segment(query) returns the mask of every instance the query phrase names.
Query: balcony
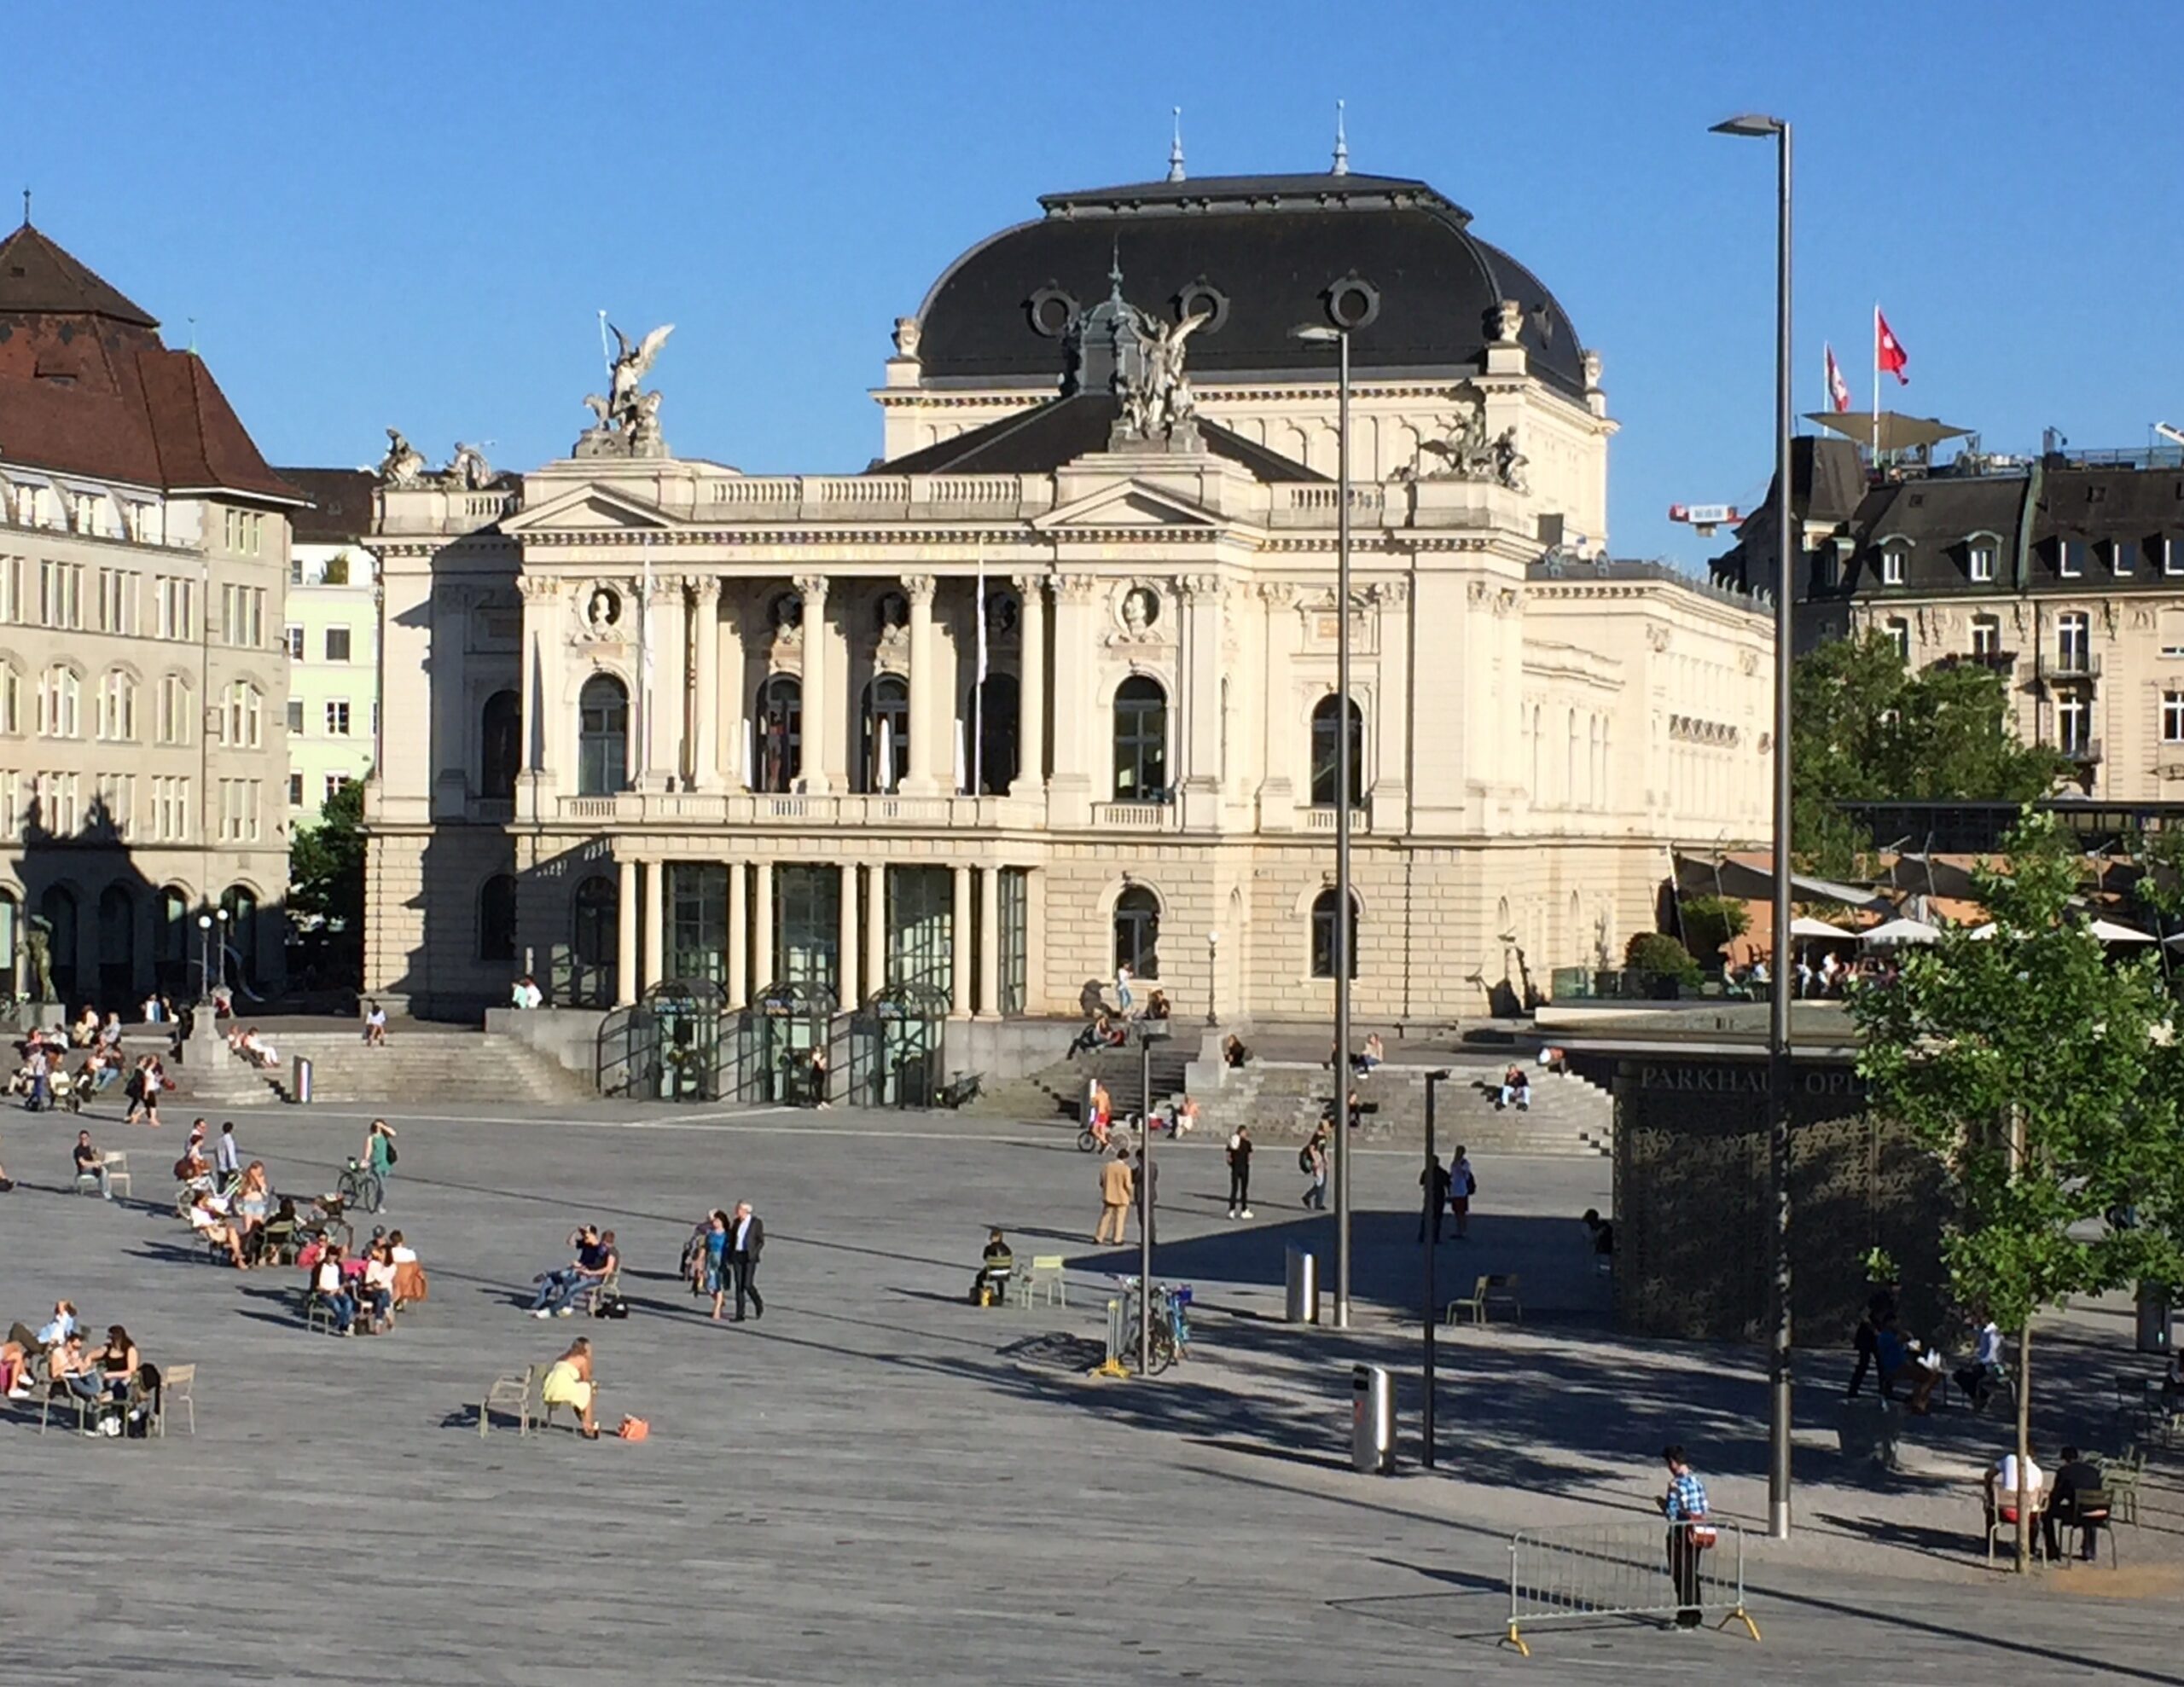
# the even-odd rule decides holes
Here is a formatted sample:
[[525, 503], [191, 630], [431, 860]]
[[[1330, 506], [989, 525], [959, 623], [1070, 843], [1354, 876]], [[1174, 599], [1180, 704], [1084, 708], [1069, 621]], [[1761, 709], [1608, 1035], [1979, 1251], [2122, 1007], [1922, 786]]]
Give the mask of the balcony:
[[2005, 651], [1972, 651], [1962, 659], [1968, 664], [1985, 667], [2001, 675], [2007, 680], [2014, 674], [2020, 653], [2013, 650]]
[[2067, 743], [2060, 746], [2059, 752], [2065, 760], [2076, 766], [2088, 768], [2099, 765], [2103, 760], [2103, 748], [2101, 740], [2097, 738], [2080, 740], [2074, 744]]
[[912, 827], [931, 829], [1036, 826], [1045, 822], [1044, 797], [942, 795], [767, 793], [737, 791], [638, 791], [599, 796], [559, 796], [554, 799], [555, 817], [565, 823], [694, 826], [711, 828], [809, 829]]
[[2101, 659], [2099, 655], [2082, 649], [2067, 648], [2043, 651], [2036, 659], [2036, 678], [2044, 682], [2060, 681], [2091, 681], [2098, 679], [2101, 671]]
[[1171, 803], [1138, 802], [1112, 802], [1093, 804], [1092, 818], [1095, 827], [1102, 830], [1163, 831], [1173, 828], [1177, 811]]
[[[1299, 830], [1333, 836], [1336, 830], [1338, 810], [1334, 804], [1309, 806], [1299, 810]], [[1350, 809], [1350, 828], [1352, 835], [1366, 835], [1371, 832], [1371, 809], [1368, 803]]]

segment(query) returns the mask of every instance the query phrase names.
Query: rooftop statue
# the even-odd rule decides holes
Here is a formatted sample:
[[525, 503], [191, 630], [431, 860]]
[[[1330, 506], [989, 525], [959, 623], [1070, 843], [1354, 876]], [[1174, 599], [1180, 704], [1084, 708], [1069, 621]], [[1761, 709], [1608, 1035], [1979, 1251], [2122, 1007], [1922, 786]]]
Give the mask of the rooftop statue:
[[415, 486], [422, 479], [426, 467], [426, 460], [423, 455], [414, 449], [399, 430], [389, 426], [386, 431], [389, 442], [388, 449], [376, 472], [383, 485], [395, 488]]
[[1211, 313], [1202, 312], [1173, 326], [1131, 306], [1133, 323], [1141, 343], [1141, 367], [1136, 377], [1126, 377], [1120, 386], [1124, 432], [1142, 439], [1168, 439], [1189, 420], [1194, 409], [1194, 397], [1185, 371], [1186, 346], [1192, 334], [1211, 320]]
[[582, 436], [576, 449], [578, 455], [657, 456], [667, 454], [656, 419], [660, 394], [640, 391], [640, 384], [674, 328], [673, 323], [659, 327], [634, 344], [619, 328], [607, 324], [619, 348], [609, 362], [609, 393], [588, 395], [584, 401], [595, 416], [595, 425]]

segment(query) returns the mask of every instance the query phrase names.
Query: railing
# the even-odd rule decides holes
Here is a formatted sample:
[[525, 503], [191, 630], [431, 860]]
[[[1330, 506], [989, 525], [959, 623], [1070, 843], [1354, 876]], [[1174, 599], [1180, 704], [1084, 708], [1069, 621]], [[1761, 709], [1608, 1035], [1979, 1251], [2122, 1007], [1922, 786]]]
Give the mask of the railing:
[[2074, 745], [2066, 744], [2061, 747], [2060, 752], [2066, 760], [2082, 766], [2090, 766], [2100, 763], [2103, 760], [2103, 745], [2101, 740], [2096, 738], [2079, 741]]
[[2045, 679], [2093, 679], [2100, 676], [2101, 670], [2101, 658], [2099, 654], [2075, 648], [2042, 652], [2036, 664], [2039, 677]]
[[696, 496], [697, 508], [708, 513], [750, 508], [772, 516], [828, 518], [845, 511], [903, 513], [937, 507], [1006, 508], [1014, 513], [1036, 513], [1052, 505], [1052, 484], [1012, 475], [929, 476], [874, 474], [866, 476], [736, 477], [700, 482]]
[[[1044, 798], [939, 795], [775, 793], [717, 790], [688, 791], [628, 791], [612, 796], [563, 796], [558, 798], [560, 819], [571, 821], [617, 820], [630, 823], [675, 822], [716, 826], [990, 827], [1001, 825], [1036, 826], [1044, 821]], [[1159, 816], [1168, 811], [1153, 806], [1148, 811]]]
[[561, 811], [564, 817], [572, 819], [612, 819], [616, 816], [620, 800], [617, 796], [606, 796], [565, 797], [561, 799]]
[[[1339, 510], [1340, 504], [1340, 490], [1337, 485], [1323, 484], [1292, 484], [1287, 489], [1287, 507], [1293, 510]], [[1385, 507], [1385, 490], [1376, 486], [1352, 486], [1350, 496], [1351, 510], [1379, 511]]]
[[506, 824], [513, 820], [514, 806], [513, 800], [506, 798], [472, 798], [468, 804], [469, 821], [479, 824]]
[[1737, 1523], [1709, 1519], [1699, 1523], [1626, 1522], [1520, 1531], [1510, 1539], [1509, 1607], [1505, 1640], [1529, 1657], [1523, 1631], [1546, 1622], [1669, 1615], [1693, 1626], [1718, 1614], [1718, 1628], [1740, 1621], [1756, 1643], [1761, 1635], [1746, 1607], [1743, 1531]]
[[[1303, 830], [1332, 835], [1337, 828], [1338, 807], [1333, 804], [1310, 806], [1303, 809]], [[1350, 809], [1350, 828], [1354, 834], [1369, 833], [1371, 827], [1371, 809], [1367, 804]]]
[[1138, 830], [1166, 830], [1170, 826], [1175, 811], [1171, 805], [1161, 803], [1115, 802], [1092, 805], [1093, 825], [1102, 829]]

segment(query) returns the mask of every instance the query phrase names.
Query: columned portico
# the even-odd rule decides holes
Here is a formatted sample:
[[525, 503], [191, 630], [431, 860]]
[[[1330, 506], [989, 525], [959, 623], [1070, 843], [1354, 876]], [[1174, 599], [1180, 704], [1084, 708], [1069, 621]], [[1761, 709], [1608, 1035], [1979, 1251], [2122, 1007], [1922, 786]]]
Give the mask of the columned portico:
[[798, 576], [794, 583], [802, 601], [803, 661], [802, 688], [802, 789], [809, 794], [826, 794], [834, 789], [834, 768], [842, 730], [834, 716], [833, 688], [838, 682], [830, 671], [831, 640], [828, 629], [828, 578], [822, 575]]
[[1053, 773], [1049, 786], [1049, 824], [1059, 827], [1088, 826], [1094, 797], [1092, 757], [1093, 696], [1096, 639], [1093, 600], [1096, 580], [1088, 575], [1062, 575], [1056, 577], [1055, 654], [1053, 705], [1054, 737]]
[[911, 698], [909, 772], [903, 788], [907, 795], [931, 796], [941, 791], [940, 756], [953, 731], [953, 712], [938, 685], [932, 612], [938, 581], [931, 575], [904, 575], [902, 584], [908, 600]]
[[748, 917], [747, 871], [745, 864], [739, 861], [729, 863], [725, 988], [728, 1007], [739, 1010], [748, 1004], [747, 965]]
[[837, 994], [839, 1009], [848, 1012], [859, 1001], [857, 950], [860, 929], [857, 909], [857, 867], [854, 862], [844, 862], [839, 868], [837, 918]]
[[761, 992], [775, 982], [773, 977], [774, 933], [774, 867], [770, 861], [761, 860], [756, 866], [751, 915], [753, 989]]
[[692, 632], [690, 645], [694, 668], [691, 716], [694, 743], [688, 762], [688, 783], [693, 789], [714, 789], [719, 785], [718, 766], [720, 640], [718, 636], [717, 608], [721, 583], [717, 577], [705, 576], [694, 580], [691, 605]]
[[886, 988], [889, 983], [887, 948], [886, 867], [877, 861], [868, 868], [865, 907], [865, 994], [868, 995]]
[[666, 971], [665, 946], [666, 928], [665, 910], [667, 869], [665, 863], [656, 857], [645, 862], [644, 930], [642, 981], [643, 988], [648, 989], [663, 980]]
[[979, 913], [977, 948], [977, 1016], [984, 1020], [999, 1017], [1000, 942], [1000, 867], [990, 865], [979, 869]]
[[1019, 575], [1013, 578], [1019, 600], [1019, 752], [1017, 777], [1011, 788], [1013, 795], [1037, 795], [1045, 788], [1046, 653], [1045, 581], [1042, 575]]

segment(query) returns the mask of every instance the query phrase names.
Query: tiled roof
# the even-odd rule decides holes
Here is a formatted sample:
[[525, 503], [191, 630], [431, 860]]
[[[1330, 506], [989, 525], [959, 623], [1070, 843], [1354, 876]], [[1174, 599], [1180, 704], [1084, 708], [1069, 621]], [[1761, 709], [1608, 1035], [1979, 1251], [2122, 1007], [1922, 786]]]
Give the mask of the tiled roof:
[[374, 514], [374, 492], [377, 484], [375, 475], [366, 470], [284, 467], [276, 470], [280, 477], [311, 500], [311, 508], [295, 510], [291, 518], [292, 538], [298, 543], [344, 544], [359, 540], [370, 532]]
[[35, 229], [26, 225], [0, 243], [0, 460], [56, 472], [177, 491], [215, 489], [285, 501], [301, 496], [267, 465], [205, 364], [192, 353], [165, 348], [152, 318]]

